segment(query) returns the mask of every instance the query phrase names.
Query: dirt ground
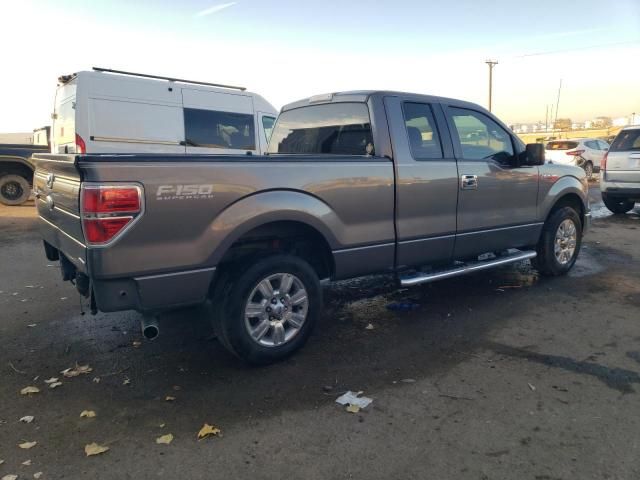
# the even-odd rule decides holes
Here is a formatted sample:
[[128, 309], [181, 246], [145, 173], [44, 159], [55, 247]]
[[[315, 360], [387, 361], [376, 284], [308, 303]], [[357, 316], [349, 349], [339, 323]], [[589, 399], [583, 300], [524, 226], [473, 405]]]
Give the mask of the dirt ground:
[[[227, 354], [212, 336], [205, 307], [167, 314], [161, 320], [161, 336], [152, 344], [141, 340], [138, 313], [81, 315], [76, 290], [61, 281], [57, 266], [46, 260], [37, 231], [34, 207], [0, 207], [0, 456], [0, 475], [17, 474], [22, 480], [42, 471], [41, 479], [143, 479], [147, 478], [186, 479], [429, 479], [640, 479], [640, 207], [628, 215], [614, 216], [595, 203], [595, 220], [574, 270], [566, 278], [540, 278], [528, 263], [395, 292], [390, 277], [370, 277], [328, 287], [325, 314], [307, 346], [289, 361], [264, 368], [248, 368]], [[347, 413], [334, 399], [347, 390], [363, 391], [374, 403], [357, 414]], [[220, 428], [223, 436], [198, 441], [195, 436], [205, 422]], [[84, 446], [94, 441], [111, 449], [102, 455], [85, 457]], [[64, 379], [62, 369], [89, 364], [92, 372]], [[400, 301], [418, 305], [409, 312], [390, 311], [387, 304]], [[170, 445], [156, 444], [156, 438], [170, 433], [175, 437]], [[41, 392], [28, 397], [19, 393], [26, 386], [37, 386]], [[51, 390], [43, 381], [57, 376], [63, 384]], [[80, 418], [82, 410], [95, 410], [96, 418]], [[38, 442], [30, 449], [18, 448], [22, 442]], [[31, 423], [19, 422], [23, 416], [35, 416]], [[591, 200], [598, 203], [599, 193], [594, 187]]]

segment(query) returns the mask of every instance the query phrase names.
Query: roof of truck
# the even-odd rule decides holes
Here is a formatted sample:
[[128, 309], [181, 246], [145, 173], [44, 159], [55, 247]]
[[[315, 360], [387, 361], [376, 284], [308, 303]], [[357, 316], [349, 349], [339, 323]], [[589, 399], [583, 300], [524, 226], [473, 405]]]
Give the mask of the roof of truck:
[[473, 103], [457, 99], [424, 94], [386, 90], [356, 90], [352, 91], [335, 92], [313, 96], [287, 104], [281, 109], [284, 111], [312, 104], [351, 102], [366, 102], [372, 96], [396, 96], [434, 103], [445, 103], [455, 105], [462, 107], [485, 108]]

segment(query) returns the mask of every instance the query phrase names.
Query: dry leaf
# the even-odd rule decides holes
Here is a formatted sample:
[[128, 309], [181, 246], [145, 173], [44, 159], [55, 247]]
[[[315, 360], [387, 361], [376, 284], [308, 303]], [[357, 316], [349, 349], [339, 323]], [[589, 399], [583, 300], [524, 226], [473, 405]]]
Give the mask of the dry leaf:
[[165, 399], [165, 401], [171, 402], [176, 400], [176, 397], [172, 396], [166, 396]]
[[134, 341], [133, 340], [132, 345], [135, 348], [139, 348], [142, 344], [142, 342], [138, 341]]
[[200, 440], [206, 438], [210, 436], [218, 436], [221, 434], [221, 430], [214, 426], [205, 423], [204, 425], [198, 433], [196, 437]]
[[92, 418], [96, 417], [96, 415], [95, 411], [89, 410], [85, 410], [81, 412], [80, 417], [83, 418]]
[[21, 449], [30, 449], [34, 447], [38, 443], [35, 441], [31, 442], [25, 442], [18, 445]]
[[131, 380], [129, 378], [125, 378], [123, 381], [122, 385], [129, 385], [131, 384]]
[[97, 384], [98, 383], [100, 383], [101, 379], [100, 377], [94, 377], [92, 381]]
[[530, 383], [528, 383], [528, 387], [533, 391], [536, 391], [536, 387]]
[[54, 389], [62, 385], [62, 382], [55, 382], [50, 384], [49, 383], [49, 388], [52, 389]]
[[52, 384], [58, 382], [59, 379], [57, 377], [53, 377], [43, 381], [46, 384]]
[[91, 373], [93, 369], [88, 365], [77, 365], [73, 368], [68, 368], [60, 372], [65, 377], [69, 378], [78, 376], [82, 374], [86, 374]]
[[346, 407], [346, 411], [350, 413], [357, 413], [362, 409], [357, 405], [351, 405], [351, 404]]
[[34, 323], [35, 324], [28, 324], [27, 327], [32, 328], [36, 327], [38, 325]]
[[4, 464], [4, 460], [0, 460], [0, 465]]
[[365, 328], [367, 330], [373, 330], [375, 328], [373, 324], [369, 323]]
[[34, 386], [29, 386], [24, 388], [19, 392], [23, 395], [26, 395], [35, 394], [40, 392], [39, 388]]
[[98, 455], [107, 452], [109, 449], [109, 447], [100, 445], [94, 442], [85, 446], [84, 450], [87, 457], [90, 456]]
[[166, 445], [170, 444], [173, 440], [173, 435], [169, 433], [169, 434], [164, 435], [157, 438], [156, 439], [156, 443], [159, 444], [166, 444]]
[[33, 416], [23, 416], [19, 421], [23, 423], [32, 423], [35, 417]]
[[27, 460], [21, 463], [21, 465], [26, 466], [31, 466], [32, 461], [30, 459], [28, 460]]
[[37, 472], [33, 474], [34, 479], [38, 479], [42, 477], [43, 473], [44, 472]]
[[10, 474], [8, 475], [3, 476], [1, 480], [17, 480], [19, 476]]
[[159, 425], [159, 428], [163, 428], [167, 425], [164, 423], [163, 423]]

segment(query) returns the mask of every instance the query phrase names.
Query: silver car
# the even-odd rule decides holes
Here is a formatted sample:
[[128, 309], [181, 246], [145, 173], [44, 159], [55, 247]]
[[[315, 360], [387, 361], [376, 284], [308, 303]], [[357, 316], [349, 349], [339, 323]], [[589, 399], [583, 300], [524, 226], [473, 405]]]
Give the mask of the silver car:
[[612, 142], [609, 152], [603, 160], [600, 187], [604, 204], [608, 209], [617, 214], [627, 213], [634, 208], [635, 202], [640, 202], [640, 125], [623, 128]]
[[551, 141], [546, 144], [545, 151], [546, 161], [550, 163], [579, 166], [584, 169], [588, 179], [592, 179], [594, 172], [599, 172], [601, 168], [601, 162], [609, 148], [609, 144], [605, 141], [592, 138], [578, 138], [572, 139]]

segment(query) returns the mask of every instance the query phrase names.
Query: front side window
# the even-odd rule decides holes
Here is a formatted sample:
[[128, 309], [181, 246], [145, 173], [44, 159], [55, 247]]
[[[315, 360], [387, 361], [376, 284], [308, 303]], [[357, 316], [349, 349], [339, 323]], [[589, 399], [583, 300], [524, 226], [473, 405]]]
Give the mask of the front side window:
[[404, 104], [404, 119], [411, 150], [413, 158], [417, 160], [430, 159], [439, 159], [443, 158], [442, 150], [438, 133], [430, 106], [426, 104], [408, 102]]
[[269, 153], [296, 154], [368, 155], [373, 153], [373, 142], [371, 126], [367, 105], [363, 103], [336, 103], [314, 105], [293, 109], [281, 113], [275, 125], [269, 146]]
[[187, 146], [226, 149], [255, 150], [254, 116], [247, 114], [215, 111], [189, 108], [184, 108], [185, 138]]
[[478, 160], [492, 159], [502, 163], [508, 163], [514, 153], [511, 137], [508, 132], [487, 116], [481, 113], [470, 110], [458, 108], [449, 108], [462, 149], [463, 159]]
[[266, 116], [262, 116], [262, 121], [263, 127], [267, 141], [270, 139], [275, 121], [275, 117]]

